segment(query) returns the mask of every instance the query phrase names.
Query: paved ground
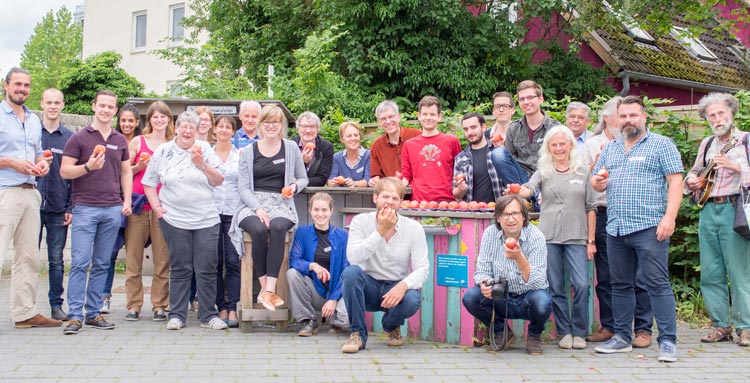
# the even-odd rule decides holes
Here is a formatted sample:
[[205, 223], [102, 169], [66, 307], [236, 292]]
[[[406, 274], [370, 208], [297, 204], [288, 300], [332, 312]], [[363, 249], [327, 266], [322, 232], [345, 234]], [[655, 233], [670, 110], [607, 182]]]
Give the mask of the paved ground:
[[[113, 302], [114, 312], [108, 316], [118, 327], [113, 331], [103, 331], [86, 328], [77, 336], [62, 336], [62, 328], [18, 330], [13, 327], [8, 309], [9, 281], [5, 276], [0, 284], [0, 382], [269, 382], [500, 382], [698, 382], [747, 382], [750, 377], [750, 351], [728, 343], [704, 345], [697, 341], [704, 331], [680, 326], [680, 361], [670, 364], [656, 362], [657, 347], [619, 355], [596, 355], [592, 345], [582, 351], [563, 351], [551, 343], [545, 345], [545, 355], [538, 357], [527, 357], [523, 342], [517, 341], [512, 350], [497, 355], [480, 348], [469, 348], [412, 340], [400, 349], [388, 349], [382, 337], [371, 336], [367, 349], [355, 355], [343, 355], [339, 348], [347, 337], [343, 335], [331, 335], [324, 332], [312, 338], [298, 338], [295, 332], [278, 333], [260, 327], [256, 332], [245, 334], [236, 329], [229, 331], [215, 331], [200, 328], [195, 313], [191, 313], [188, 327], [180, 331], [166, 331], [164, 322], [154, 323], [146, 313], [139, 322], [125, 322], [123, 276], [118, 274]], [[46, 281], [39, 283], [39, 308], [48, 315]]]

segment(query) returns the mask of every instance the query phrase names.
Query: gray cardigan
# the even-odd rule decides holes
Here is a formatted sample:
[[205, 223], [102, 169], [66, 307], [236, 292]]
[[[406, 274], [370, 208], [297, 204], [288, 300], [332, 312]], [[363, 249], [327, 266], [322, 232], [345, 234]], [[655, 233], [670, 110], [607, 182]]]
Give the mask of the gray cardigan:
[[589, 171], [587, 167], [581, 166], [575, 171], [568, 174], [554, 174], [547, 179], [542, 180], [540, 172], [536, 171], [525, 186], [530, 189], [533, 195], [537, 190], [541, 189], [542, 199], [538, 227], [545, 236], [546, 242], [556, 244], [576, 244], [585, 245], [588, 237], [587, 212], [596, 209], [594, 191], [589, 182]]
[[[229, 233], [231, 240], [241, 258], [244, 249], [242, 233], [239, 224], [243, 219], [251, 215], [254, 215], [256, 210], [261, 207], [254, 194], [253, 168], [254, 154], [254, 150], [253, 145], [249, 145], [241, 150], [239, 163], [238, 180], [238, 187], [241, 203], [237, 212], [234, 214]], [[283, 139], [285, 151], [285, 175], [284, 184], [289, 185], [294, 182], [297, 186], [297, 193], [304, 189], [308, 183], [306, 171], [298, 145], [293, 141], [287, 139]], [[286, 200], [295, 216], [294, 224], [298, 221], [295, 205], [293, 199]]]

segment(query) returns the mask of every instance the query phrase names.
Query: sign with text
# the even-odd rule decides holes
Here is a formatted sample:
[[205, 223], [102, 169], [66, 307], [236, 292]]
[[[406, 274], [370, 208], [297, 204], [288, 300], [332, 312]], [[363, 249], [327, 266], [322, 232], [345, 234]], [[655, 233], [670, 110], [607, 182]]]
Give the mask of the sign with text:
[[437, 281], [437, 285], [452, 287], [469, 287], [468, 278], [468, 257], [459, 255], [438, 254], [436, 257], [436, 262], [437, 270], [436, 275]]

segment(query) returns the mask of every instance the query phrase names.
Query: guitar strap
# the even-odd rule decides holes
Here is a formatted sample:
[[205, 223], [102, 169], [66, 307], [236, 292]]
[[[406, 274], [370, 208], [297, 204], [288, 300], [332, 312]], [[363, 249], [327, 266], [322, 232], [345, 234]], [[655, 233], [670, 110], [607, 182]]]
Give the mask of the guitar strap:
[[713, 135], [711, 135], [708, 140], [705, 147], [704, 146], [703, 161], [704, 169], [707, 165], [707, 161], [706, 156], [707, 158], [707, 153], [710, 147], [715, 136]]

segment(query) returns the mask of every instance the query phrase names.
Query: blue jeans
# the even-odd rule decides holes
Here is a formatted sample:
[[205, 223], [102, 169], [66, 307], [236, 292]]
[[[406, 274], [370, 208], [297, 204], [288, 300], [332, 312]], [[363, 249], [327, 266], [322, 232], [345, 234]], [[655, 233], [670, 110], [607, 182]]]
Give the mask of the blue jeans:
[[239, 256], [234, 247], [228, 234], [233, 216], [221, 214], [220, 217], [220, 230], [218, 244], [217, 285], [216, 305], [219, 311], [223, 310], [236, 311], [236, 307], [240, 297], [240, 265]]
[[[606, 230], [607, 216], [606, 207], [598, 209], [597, 216], [596, 237], [595, 235], [597, 251], [594, 258], [597, 282], [596, 289], [596, 293], [599, 303], [599, 315], [601, 327], [614, 333], [614, 321], [612, 303], [612, 291], [608, 252], [607, 249], [607, 234]], [[641, 277], [638, 277], [634, 288], [636, 300], [634, 324], [635, 333], [642, 331], [652, 334], [653, 319], [650, 298], [645, 287], [645, 283]]]
[[529, 178], [526, 172], [521, 167], [505, 147], [497, 147], [492, 150], [491, 155], [491, 159], [496, 171], [502, 182], [502, 185], [507, 185], [512, 183], [521, 184], [528, 182]]
[[[518, 295], [511, 295], [495, 300], [495, 333], [497, 334], [503, 330], [505, 319], [518, 319], [529, 320], [528, 332], [530, 336], [537, 337], [541, 335], [552, 310], [552, 303], [550, 294], [545, 290], [534, 290]], [[462, 300], [463, 305], [470, 314], [481, 321], [488, 329], [491, 323], [492, 311], [492, 300], [488, 299], [482, 295], [480, 287], [476, 286], [466, 291]]]
[[[589, 296], [588, 263], [586, 249], [586, 245], [552, 244], [547, 243], [547, 276], [549, 283], [549, 290], [552, 296], [553, 310], [558, 335], [564, 335], [571, 334], [575, 336], [584, 337], [589, 334]], [[567, 270], [574, 293], [573, 297], [572, 310], [569, 301], [570, 290], [566, 289], [565, 272]]]
[[[72, 258], [68, 288], [68, 295], [69, 317], [73, 319], [82, 320], [84, 304], [87, 318], [93, 318], [100, 314], [99, 310], [102, 306], [102, 296], [108, 268], [110, 264], [111, 254], [120, 225], [122, 206], [98, 207], [76, 205], [73, 210], [72, 235]], [[91, 269], [87, 284], [87, 273], [90, 266]]]
[[[41, 229], [46, 228], [46, 242], [48, 254], [48, 263], [49, 285], [48, 299], [51, 307], [58, 307], [62, 306], [64, 289], [63, 285], [64, 271], [63, 250], [66, 245], [68, 226], [64, 225], [65, 213], [48, 213], [40, 210]], [[39, 236], [39, 243], [41, 243], [42, 237], [42, 230], [40, 230]]]
[[670, 285], [668, 265], [668, 253], [669, 239], [662, 241], [656, 240], [656, 226], [630, 234], [621, 236], [608, 235], [607, 243], [612, 284], [612, 297], [615, 326], [615, 333], [621, 336], [627, 341], [631, 341], [631, 325], [633, 321], [636, 299], [634, 289], [639, 277], [644, 283], [649, 295], [654, 317], [659, 331], [658, 342], [665, 340], [676, 341], [676, 311], [674, 294]]
[[115, 272], [116, 262], [118, 256], [119, 250], [123, 247], [124, 243], [124, 236], [125, 228], [119, 228], [115, 244], [111, 254], [110, 262], [110, 266], [108, 267], [104, 290], [103, 291], [103, 298], [111, 298], [112, 294], [111, 294]]
[[359, 333], [363, 341], [363, 345], [366, 345], [368, 336], [365, 320], [365, 311], [373, 312], [380, 311], [386, 312], [381, 320], [384, 331], [389, 332], [403, 325], [406, 319], [414, 315], [419, 308], [421, 296], [419, 290], [408, 289], [400, 303], [394, 307], [387, 309], [381, 307], [382, 297], [401, 281], [383, 281], [377, 280], [367, 274], [358, 265], [349, 265], [342, 274], [342, 294], [349, 317], [351, 331]]

